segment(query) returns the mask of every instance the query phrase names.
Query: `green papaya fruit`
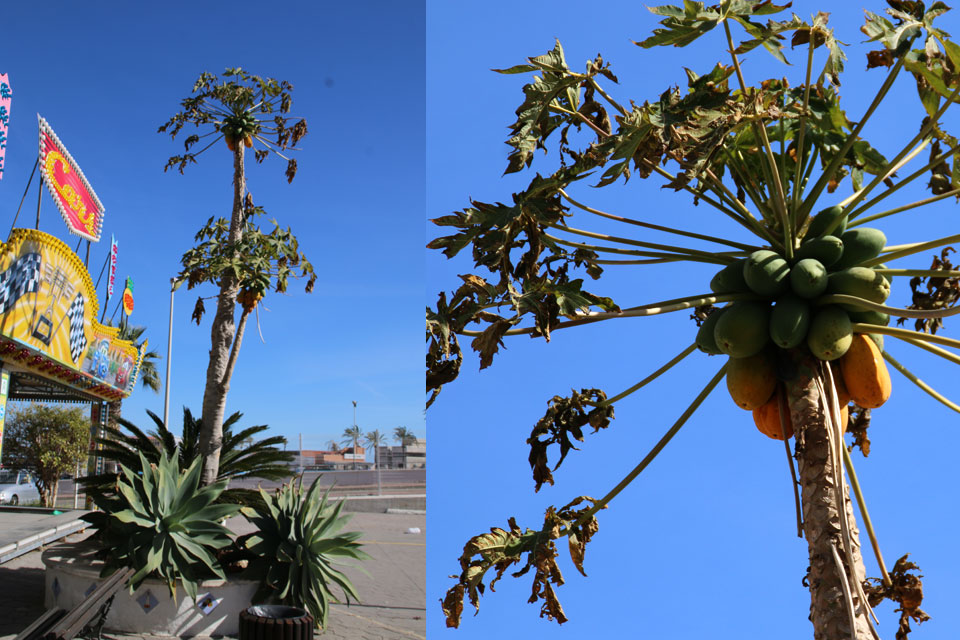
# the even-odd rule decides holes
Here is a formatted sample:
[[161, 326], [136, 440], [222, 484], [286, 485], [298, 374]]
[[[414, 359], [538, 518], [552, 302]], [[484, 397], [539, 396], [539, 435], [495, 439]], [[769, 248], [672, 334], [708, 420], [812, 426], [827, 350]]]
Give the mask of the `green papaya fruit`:
[[[872, 267], [871, 268], [875, 270], [878, 269], [884, 269], [888, 268], [887, 265], [881, 263]], [[885, 275], [881, 274], [885, 281], [889, 284], [891, 284], [891, 280]]]
[[805, 237], [810, 238], [820, 237], [828, 234], [839, 237], [846, 229], [847, 221], [847, 217], [843, 210], [838, 204], [821, 211], [812, 218]]
[[738, 358], [750, 357], [759, 352], [768, 343], [768, 332], [770, 309], [769, 304], [763, 302], [739, 301], [728, 306], [716, 322], [714, 330], [714, 337], [717, 348], [723, 353]]
[[840, 236], [843, 246], [843, 253], [840, 259], [833, 266], [835, 270], [841, 270], [858, 265], [865, 261], [878, 256], [886, 244], [887, 239], [884, 233], [878, 229], [860, 227], [847, 231]]
[[811, 258], [805, 258], [795, 264], [790, 273], [791, 288], [796, 295], [808, 299], [818, 297], [827, 289], [828, 275], [826, 268], [818, 260]]
[[785, 259], [773, 251], [761, 249], [753, 252], [746, 260], [743, 265], [743, 277], [750, 290], [762, 296], [773, 297], [785, 292], [789, 285], [790, 266]]
[[725, 267], [715, 274], [710, 283], [710, 288], [713, 293], [733, 293], [748, 292], [749, 289], [744, 279], [744, 264], [745, 260], [738, 260], [738, 261]]
[[[829, 274], [826, 292], [855, 296], [881, 305], [890, 295], [890, 286], [888, 281], [881, 275], [869, 268], [863, 267], [852, 267]], [[855, 312], [865, 310], [854, 305], [843, 304], [842, 307], [847, 310]]]
[[696, 344], [698, 349], [705, 353], [719, 356], [722, 352], [717, 346], [714, 335], [715, 326], [722, 313], [726, 311], [726, 307], [714, 308], [714, 310], [701, 324], [696, 337]]
[[803, 342], [807, 335], [811, 319], [810, 305], [804, 300], [792, 294], [786, 294], [776, 301], [770, 316], [769, 332], [771, 340], [778, 346], [784, 349], [790, 349], [798, 346]]
[[816, 259], [825, 267], [829, 267], [836, 263], [842, 255], [844, 250], [844, 246], [842, 240], [838, 237], [830, 235], [809, 239], [801, 245], [794, 254], [795, 261], [810, 258]]
[[844, 355], [852, 343], [853, 335], [850, 319], [846, 312], [837, 305], [828, 305], [818, 309], [813, 316], [807, 336], [807, 345], [815, 357], [825, 361], [831, 361], [839, 358]]

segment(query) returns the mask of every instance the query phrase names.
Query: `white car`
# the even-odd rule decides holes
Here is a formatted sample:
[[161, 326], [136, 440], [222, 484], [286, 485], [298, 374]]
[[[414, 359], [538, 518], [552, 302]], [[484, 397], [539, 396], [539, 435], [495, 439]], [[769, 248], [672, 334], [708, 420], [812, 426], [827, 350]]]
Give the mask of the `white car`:
[[34, 482], [33, 476], [30, 472], [21, 470], [0, 469], [0, 504], [17, 505], [23, 503], [33, 503], [40, 501], [40, 494]]

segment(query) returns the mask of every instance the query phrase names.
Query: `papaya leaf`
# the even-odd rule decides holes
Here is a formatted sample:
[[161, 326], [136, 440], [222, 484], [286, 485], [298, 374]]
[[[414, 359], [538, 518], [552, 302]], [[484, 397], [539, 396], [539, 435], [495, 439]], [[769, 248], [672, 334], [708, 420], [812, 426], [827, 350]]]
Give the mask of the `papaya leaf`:
[[[583, 567], [586, 545], [600, 528], [596, 518], [591, 515], [587, 516], [590, 511], [595, 508], [597, 501], [587, 496], [580, 496], [561, 509], [557, 515], [563, 522], [574, 523], [567, 526], [568, 545], [572, 561], [577, 569], [583, 576], [587, 575]], [[572, 508], [585, 502], [592, 503], [577, 510]], [[582, 517], [584, 522], [579, 523]]]
[[[552, 472], [558, 468], [571, 449], [575, 450], [572, 440], [583, 442], [583, 428], [588, 425], [593, 428], [593, 434], [608, 426], [614, 417], [614, 409], [612, 405], [601, 405], [607, 398], [606, 393], [599, 389], [593, 388], [573, 391], [569, 397], [556, 396], [549, 401], [547, 411], [534, 427], [527, 442], [530, 446], [529, 462], [531, 466], [535, 483], [535, 491], [539, 491], [544, 483], [554, 484]], [[548, 464], [547, 448], [553, 444], [558, 444], [560, 448], [560, 458], [551, 470]]]
[[502, 340], [504, 333], [513, 326], [511, 322], [494, 314], [483, 313], [477, 316], [490, 322], [489, 326], [478, 336], [471, 343], [471, 347], [480, 354], [480, 369], [484, 369], [492, 364], [493, 357], [503, 344]]
[[560, 115], [551, 111], [551, 106], [559, 106], [575, 113], [579, 108], [579, 86], [582, 80], [581, 76], [572, 74], [566, 63], [561, 43], [557, 40], [553, 49], [544, 55], [528, 58], [529, 64], [493, 70], [500, 73], [511, 74], [540, 71], [541, 75], [534, 77], [533, 81], [523, 87], [525, 100], [516, 111], [517, 121], [510, 126], [511, 136], [506, 143], [515, 149], [508, 157], [508, 166], [505, 173], [513, 173], [531, 165], [534, 153], [554, 131], [568, 121], [569, 116]]
[[895, 55], [900, 56], [908, 51], [911, 43], [922, 34], [923, 23], [908, 14], [894, 10], [887, 10], [899, 20], [897, 25], [882, 16], [865, 10], [866, 21], [860, 30], [870, 39], [867, 41], [879, 41], [889, 50], [893, 51]]
[[666, 17], [660, 23], [663, 28], [655, 29], [652, 36], [636, 44], [644, 48], [651, 48], [655, 46], [671, 46], [682, 47], [691, 43], [720, 24], [725, 19], [732, 19], [741, 24], [757, 43], [749, 48], [762, 45], [781, 61], [786, 62], [781, 53], [778, 34], [769, 23], [766, 27], [749, 19], [753, 16], [762, 16], [777, 13], [790, 7], [792, 3], [777, 5], [769, 0], [759, 2], [748, 0], [728, 0], [717, 5], [706, 7], [704, 3], [685, 0], [683, 8], [670, 5], [648, 8], [653, 14]]
[[871, 410], [867, 408], [862, 408], [855, 404], [851, 403], [849, 410], [849, 416], [847, 432], [853, 436], [853, 443], [848, 446], [848, 450], [852, 451], [854, 447], [858, 447], [864, 457], [868, 457], [870, 452], [870, 440], [868, 436], [867, 431], [870, 425]]
[[791, 43], [793, 47], [808, 44], [812, 37], [815, 49], [823, 45], [828, 48], [828, 56], [822, 72], [835, 87], [840, 85], [839, 76], [844, 70], [846, 55], [840, 47], [843, 43], [834, 37], [833, 30], [827, 28], [830, 13], [818, 12], [815, 17], [812, 26], [802, 23], [794, 28], [793, 24], [797, 19], [786, 25], [784, 29], [795, 28]]
[[920, 572], [920, 567], [908, 560], [908, 553], [897, 560], [893, 568], [889, 573], [891, 585], [884, 585], [882, 580], [878, 578], [869, 578], [864, 581], [864, 591], [870, 605], [874, 608], [886, 598], [900, 605], [895, 611], [900, 611], [901, 615], [897, 632], [895, 636], [896, 640], [906, 640], [911, 630], [910, 623], [911, 619], [919, 624], [929, 620], [930, 616], [919, 608], [922, 603], [923, 595], [922, 574], [909, 572]]
[[[508, 519], [508, 530], [493, 526], [488, 533], [475, 536], [467, 542], [459, 559], [461, 570], [457, 583], [447, 591], [441, 603], [447, 627], [458, 628], [466, 597], [479, 613], [479, 599], [488, 586], [492, 592], [496, 583], [510, 567], [521, 562], [525, 553], [527, 563], [511, 576], [520, 577], [534, 569], [534, 576], [529, 603], [542, 601], [540, 615], [561, 624], [567, 620], [553, 587], [564, 584], [563, 576], [557, 563], [558, 552], [554, 541], [562, 535], [575, 536], [576, 542], [571, 542], [571, 552], [578, 570], [582, 572], [582, 560], [586, 545], [599, 528], [595, 517], [588, 513], [593, 507], [573, 508], [584, 502], [597, 503], [593, 498], [581, 496], [559, 510], [552, 506], [547, 508], [541, 530], [521, 530], [514, 517]], [[495, 575], [487, 585], [483, 582], [489, 569], [494, 569]]]
[[[928, 277], [914, 276], [909, 283], [912, 293], [912, 303], [907, 309], [931, 310], [948, 309], [956, 306], [960, 301], [960, 278]], [[955, 268], [949, 259], [949, 254], [955, 252], [954, 247], [948, 246], [943, 248], [939, 256], [934, 256], [932, 261], [931, 270], [951, 271]], [[942, 318], [935, 318], [931, 319], [921, 318], [915, 320], [915, 331], [934, 334], [944, 326]], [[905, 322], [906, 318], [898, 318], [897, 324], [901, 325]]]

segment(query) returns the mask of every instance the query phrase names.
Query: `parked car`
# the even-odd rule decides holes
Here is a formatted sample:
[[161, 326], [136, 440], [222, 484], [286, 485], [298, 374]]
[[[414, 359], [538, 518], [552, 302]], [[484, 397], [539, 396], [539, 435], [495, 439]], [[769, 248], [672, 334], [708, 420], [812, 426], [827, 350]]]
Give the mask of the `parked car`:
[[17, 505], [23, 503], [31, 503], [40, 501], [40, 494], [35, 484], [33, 476], [30, 472], [23, 470], [0, 469], [0, 504]]

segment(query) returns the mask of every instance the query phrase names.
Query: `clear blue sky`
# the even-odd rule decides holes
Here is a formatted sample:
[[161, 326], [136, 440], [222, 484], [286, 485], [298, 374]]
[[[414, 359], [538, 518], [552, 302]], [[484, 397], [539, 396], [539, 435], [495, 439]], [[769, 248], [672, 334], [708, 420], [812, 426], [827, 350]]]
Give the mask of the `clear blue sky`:
[[[811, 638], [808, 591], [801, 583], [808, 563], [806, 541], [796, 538], [793, 499], [783, 445], [758, 433], [749, 413], [735, 407], [722, 384], [647, 470], [599, 516], [600, 530], [586, 550], [586, 579], [576, 572], [561, 541], [559, 562], [568, 583], [556, 590], [570, 620], [562, 626], [538, 618], [539, 604], [527, 604], [533, 574], [517, 579], [506, 576], [482, 597], [477, 618], [467, 603], [460, 630], [445, 630], [438, 602], [460, 569], [457, 560], [467, 539], [515, 517], [521, 527], [539, 528], [547, 505], [561, 506], [578, 495], [603, 496], [649, 451], [723, 362], [697, 352], [664, 377], [617, 405], [612, 427], [587, 438], [555, 474], [557, 483], [534, 494], [525, 441], [552, 396], [597, 386], [614, 395], [643, 378], [693, 341], [696, 328], [685, 312], [656, 317], [618, 320], [556, 332], [550, 344], [522, 337], [510, 338], [490, 368], [479, 373], [477, 357], [468, 354], [459, 380], [445, 388], [427, 416], [433, 449], [429, 474], [428, 635], [432, 638], [642, 637], [647, 638]], [[606, 85], [621, 102], [654, 100], [671, 85], [685, 86], [684, 66], [704, 74], [717, 60], [729, 64], [719, 29], [688, 49], [641, 50], [630, 42], [647, 37], [658, 21], [641, 3], [615, 0], [596, 7], [572, 2], [427, 3], [427, 216], [433, 218], [467, 207], [470, 199], [503, 203], [528, 184], [533, 172], [502, 176], [509, 148], [504, 145], [528, 76], [505, 76], [492, 73], [548, 51], [559, 37], [574, 71], [601, 52], [621, 81], [619, 86]], [[873, 414], [871, 457], [854, 459], [888, 567], [906, 552], [924, 569], [925, 610], [933, 617], [914, 633], [925, 640], [953, 639], [960, 624], [954, 580], [960, 572], [955, 468], [958, 417], [893, 371], [894, 396]], [[593, 190], [589, 179], [574, 188], [575, 195], [603, 210], [698, 231], [747, 239], [733, 223], [680, 194], [660, 189], [661, 181], [633, 179], [628, 185]], [[629, 306], [706, 291], [713, 267], [612, 267], [590, 290]], [[831, 21], [850, 56], [841, 91], [851, 120], [858, 120], [883, 79], [882, 71], [865, 72], [861, 3], [811, 2], [794, 2], [793, 10], [807, 20], [818, 8], [834, 12]], [[891, 158], [917, 130], [922, 112], [911, 77], [902, 74], [885, 108], [873, 118], [864, 135]], [[876, 223], [895, 245], [955, 233], [956, 202], [952, 200]], [[888, 338], [889, 352], [955, 400], [959, 394], [955, 366]], [[435, 251], [427, 259], [428, 304], [435, 304], [437, 291], [453, 290], [472, 266], [468, 253], [451, 262]], [[795, 85], [802, 82], [802, 53], [786, 51], [794, 66], [786, 68], [758, 49], [743, 62], [748, 82], [787, 75]], [[665, 237], [622, 230], [576, 213], [572, 225], [662, 242]], [[892, 639], [899, 616], [888, 603], [879, 607], [881, 636]], [[890, 304], [909, 305], [907, 281], [897, 278]], [[549, 174], [557, 158], [554, 150], [535, 159], [533, 171]], [[890, 207], [925, 197], [919, 187], [890, 197]], [[953, 11], [938, 22], [945, 30], [960, 33], [960, 12]], [[898, 261], [897, 266], [928, 268], [929, 254]], [[868, 576], [879, 573], [861, 526]], [[956, 134], [959, 110], [946, 116], [945, 127]], [[849, 193], [848, 182], [824, 203], [837, 202]], [[946, 335], [955, 337], [960, 323], [947, 319]], [[447, 232], [427, 224], [427, 240]], [[883, 11], [883, 2], [867, 2], [871, 11]]]
[[[285, 435], [294, 449], [302, 432], [304, 448], [319, 449], [353, 423], [352, 399], [358, 402], [357, 422], [364, 431], [405, 426], [425, 436], [422, 406], [422, 221], [424, 205], [424, 13], [422, 4], [368, 1], [348, 3], [287, 2], [271, 5], [246, 1], [155, 5], [114, 1], [80, 5], [18, 1], [3, 4], [4, 34], [0, 48], [0, 73], [8, 72], [14, 93], [4, 176], [0, 188], [3, 218], [9, 229], [37, 153], [37, 112], [46, 118], [82, 168], [105, 207], [103, 239], [91, 249], [90, 270], [96, 279], [114, 233], [119, 243], [118, 283], [129, 275], [134, 279], [135, 308], [130, 322], [146, 326], [151, 348], [161, 353], [160, 374], [164, 373], [169, 309], [169, 282], [197, 231], [210, 216], [229, 216], [232, 203], [232, 156], [221, 141], [182, 174], [162, 171], [168, 157], [183, 151], [182, 141], [156, 131], [176, 111], [201, 71], [220, 73], [229, 65], [294, 83], [292, 114], [306, 118], [310, 131], [300, 144], [298, 175], [291, 185], [284, 178], [285, 162], [274, 157], [257, 166], [248, 154], [248, 185], [256, 203], [295, 233], [319, 276], [313, 294], [304, 294], [302, 280], [292, 283], [287, 294], [268, 294], [259, 316], [259, 330], [251, 317], [228, 398], [227, 412], [243, 412], [242, 425], [269, 424], [271, 434]], [[200, 328], [189, 321], [197, 296], [215, 294], [211, 287], [176, 292], [170, 423], [179, 432], [183, 405], [199, 416], [210, 342], [211, 300]], [[162, 414], [164, 396], [139, 387], [123, 405], [123, 415], [141, 426], [152, 426], [145, 409]], [[43, 194], [40, 228], [74, 245], [48, 193]], [[33, 226], [36, 203], [36, 178], [17, 225]]]

